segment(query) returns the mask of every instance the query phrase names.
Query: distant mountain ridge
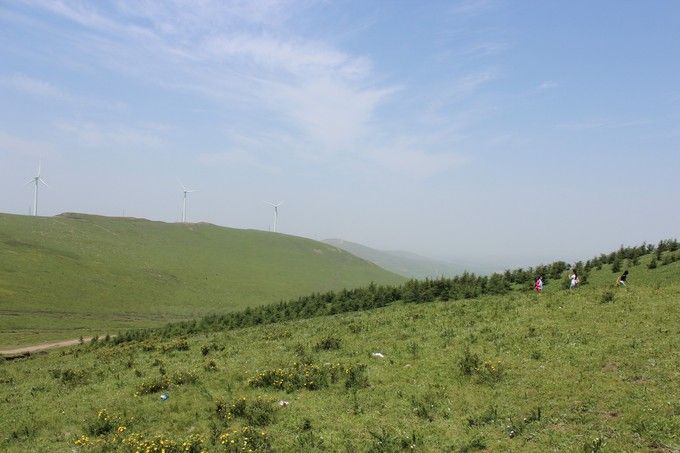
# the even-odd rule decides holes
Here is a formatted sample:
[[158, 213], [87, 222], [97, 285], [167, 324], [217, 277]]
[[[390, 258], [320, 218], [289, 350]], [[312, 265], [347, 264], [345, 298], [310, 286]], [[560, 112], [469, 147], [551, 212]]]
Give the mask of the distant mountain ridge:
[[479, 273], [486, 273], [491, 271], [483, 266], [469, 263], [454, 263], [425, 257], [412, 252], [402, 251], [387, 251], [375, 249], [364, 245], [340, 239], [327, 239], [322, 242], [346, 251], [358, 257], [371, 262], [387, 270], [406, 277], [417, 278], [423, 278], [445, 276], [453, 276], [469, 271]]

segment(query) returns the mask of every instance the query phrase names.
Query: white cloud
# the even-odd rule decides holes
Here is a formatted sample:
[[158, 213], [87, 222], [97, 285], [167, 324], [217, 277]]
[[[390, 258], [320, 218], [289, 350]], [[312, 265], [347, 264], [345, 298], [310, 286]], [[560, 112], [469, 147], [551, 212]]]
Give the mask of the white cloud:
[[105, 146], [114, 145], [154, 147], [161, 145], [164, 141], [161, 134], [167, 129], [165, 126], [156, 124], [147, 124], [136, 127], [132, 127], [124, 125], [102, 124], [86, 121], [79, 122], [61, 122], [56, 124], [57, 128], [84, 145], [91, 146]]
[[[76, 41], [80, 51], [101, 67], [174, 91], [198, 93], [235, 116], [266, 119], [252, 132], [283, 151], [304, 158], [332, 159], [339, 154], [350, 160], [369, 156], [373, 163], [396, 172], [410, 171], [422, 178], [455, 167], [461, 160], [452, 154], [430, 152], [439, 147], [425, 139], [417, 146], [386, 149], [395, 138], [379, 133], [383, 126], [376, 112], [401, 88], [383, 82], [369, 57], [348, 52], [328, 42], [289, 32], [285, 20], [310, 3], [287, 1], [229, 1], [205, 0], [198, 2], [175, 0], [160, 3], [152, 1], [118, 2], [106, 5], [88, 2], [40, 2], [26, 0], [32, 5], [85, 27], [84, 39]], [[110, 144], [156, 146], [163, 142], [159, 132], [148, 127], [66, 122], [58, 124], [60, 130], [91, 146]], [[486, 69], [460, 76], [431, 98], [435, 110], [471, 95], [496, 78], [495, 70]], [[238, 151], [200, 154], [199, 161], [253, 167], [275, 171], [255, 158], [264, 147], [256, 141], [252, 144], [231, 143]], [[416, 137], [426, 132], [427, 124], [441, 129], [441, 114], [432, 120], [422, 116], [418, 130], [398, 132]], [[481, 5], [471, 4], [461, 8], [470, 12]], [[414, 111], [429, 107], [426, 98]]]
[[61, 99], [67, 99], [69, 96], [61, 90], [50, 83], [46, 81], [34, 78], [21, 74], [0, 77], [0, 85], [38, 97]]
[[545, 81], [541, 83], [540, 83], [537, 88], [539, 90], [547, 90], [555, 88], [559, 86], [558, 82], [552, 81]]
[[[284, 1], [247, 2], [243, 1], [222, 2], [209, 0], [197, 3], [180, 1], [162, 2], [117, 2], [113, 11], [105, 11], [99, 3], [79, 2], [29, 2], [34, 5], [91, 29], [96, 35], [78, 43], [103, 66], [155, 83], [169, 89], [191, 90], [223, 105], [227, 109], [246, 109], [250, 112], [265, 109], [274, 112], [304, 136], [301, 141], [313, 142], [320, 151], [339, 150], [361, 139], [367, 132], [376, 110], [392, 89], [374, 84], [372, 64], [368, 58], [344, 52], [329, 44], [289, 33], [282, 27], [270, 27], [262, 33], [262, 25], [284, 20], [300, 4]], [[88, 142], [99, 143], [108, 133], [87, 126], [75, 132]]]
[[319, 43], [302, 41], [286, 40], [264, 35], [240, 34], [232, 36], [209, 37], [203, 44], [208, 53], [208, 58], [216, 57], [226, 59], [237, 57], [244, 57], [264, 66], [279, 69], [283, 69], [292, 74], [304, 77], [309, 77], [318, 75], [325, 76], [331, 71], [338, 75], [350, 77], [359, 77], [369, 74], [370, 64], [365, 58], [351, 56]]
[[324, 151], [338, 151], [356, 144], [358, 140], [366, 135], [374, 112], [382, 100], [393, 91], [389, 89], [378, 90], [359, 88], [338, 80], [329, 78], [312, 80], [303, 84], [287, 85], [280, 85], [271, 89], [271, 106], [283, 112], [295, 122], [314, 142], [323, 146]]
[[651, 123], [647, 120], [635, 120], [625, 121], [603, 118], [598, 119], [592, 119], [558, 124], [557, 127], [561, 129], [572, 130], [581, 130], [611, 128], [622, 128], [646, 125]]

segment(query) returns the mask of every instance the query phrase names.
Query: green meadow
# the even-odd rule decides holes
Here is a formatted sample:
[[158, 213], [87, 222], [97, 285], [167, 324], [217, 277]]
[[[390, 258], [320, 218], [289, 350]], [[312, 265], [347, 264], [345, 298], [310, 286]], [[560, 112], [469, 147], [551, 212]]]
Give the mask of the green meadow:
[[365, 452], [428, 451], [587, 451], [679, 451], [680, 441], [680, 262], [670, 260], [650, 270], [651, 254], [622, 264], [631, 271], [627, 289], [614, 286], [617, 275], [608, 264], [590, 271], [587, 284], [575, 290], [564, 290], [560, 280], [550, 280], [542, 294], [519, 288], [505, 294], [421, 303], [394, 302], [382, 308], [220, 331], [205, 331], [183, 336], [147, 335], [144, 340], [81, 346], [0, 362], [0, 448], [4, 451], [332, 451]]
[[329, 245], [302, 238], [259, 231], [224, 228], [209, 224], [171, 224], [140, 219], [106, 217], [77, 214], [66, 214], [54, 217], [32, 217], [0, 214], [0, 349], [49, 341], [99, 335], [134, 327], [145, 327], [268, 303], [312, 292], [354, 287], [371, 283], [399, 283], [403, 278]]

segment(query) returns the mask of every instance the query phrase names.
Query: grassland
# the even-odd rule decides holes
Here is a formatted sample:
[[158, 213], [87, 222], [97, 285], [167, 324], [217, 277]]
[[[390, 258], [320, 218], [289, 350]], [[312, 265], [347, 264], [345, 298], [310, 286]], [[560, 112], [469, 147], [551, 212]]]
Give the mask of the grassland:
[[647, 270], [648, 255], [630, 269], [629, 288], [614, 288], [615, 277], [608, 265], [590, 274], [588, 285], [573, 291], [563, 290], [556, 280], [540, 295], [525, 290], [473, 299], [415, 304], [396, 303], [381, 309], [192, 336], [94, 347], [88, 345], [0, 363], [0, 450], [9, 451], [133, 451], [162, 443], [166, 451], [267, 451], [495, 451], [679, 451], [680, 440], [680, 262]]
[[268, 303], [312, 292], [360, 286], [370, 282], [397, 283], [403, 278], [326, 244], [302, 238], [259, 231], [231, 229], [208, 224], [171, 224], [140, 219], [117, 218], [72, 214], [48, 218], [0, 214], [0, 348], [114, 332], [125, 328], [150, 326]]

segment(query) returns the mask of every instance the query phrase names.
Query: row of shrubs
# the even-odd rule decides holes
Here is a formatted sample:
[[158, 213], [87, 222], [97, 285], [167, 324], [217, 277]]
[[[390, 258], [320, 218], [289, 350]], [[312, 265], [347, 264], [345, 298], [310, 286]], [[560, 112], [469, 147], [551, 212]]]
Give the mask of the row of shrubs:
[[656, 254], [651, 260], [647, 267], [650, 269], [654, 269], [660, 266], [664, 266], [669, 265], [677, 261], [680, 261], [680, 254], [670, 253], [665, 253], [660, 259]]
[[343, 380], [346, 389], [362, 388], [368, 386], [367, 368], [365, 364], [354, 364], [347, 366], [337, 364], [327, 363], [322, 365], [310, 363], [294, 363], [291, 367], [283, 368], [274, 368], [260, 372], [248, 380], [248, 385], [255, 388], [270, 388], [284, 390], [289, 392], [300, 389], [317, 390], [324, 388]]
[[159, 328], [135, 329], [121, 333], [107, 341], [99, 340], [96, 344], [101, 345], [109, 343], [118, 344], [134, 341], [141, 341], [153, 337], [167, 338], [211, 331], [226, 330], [349, 312], [366, 310], [384, 307], [401, 300], [408, 303], [418, 303], [436, 300], [454, 300], [477, 297], [486, 294], [503, 294], [510, 291], [510, 285], [500, 273], [488, 277], [466, 273], [461, 276], [450, 278], [427, 279], [423, 281], [411, 280], [400, 286], [387, 286], [372, 284], [366, 287], [335, 292], [317, 293], [291, 300], [250, 308], [237, 312], [209, 315], [199, 319], [174, 323]]
[[412, 279], [399, 286], [387, 286], [372, 284], [362, 288], [316, 293], [295, 299], [224, 314], [214, 314], [195, 320], [174, 323], [158, 328], [130, 330], [96, 343], [101, 344], [111, 343], [116, 344], [143, 340], [158, 336], [167, 338], [203, 332], [225, 330], [308, 318], [384, 307], [398, 301], [413, 303], [467, 299], [487, 295], [507, 294], [515, 284], [527, 290], [537, 275], [543, 275], [545, 284], [551, 279], [561, 279], [567, 270], [576, 269], [582, 284], [586, 284], [589, 270], [626, 259], [636, 262], [644, 254], [679, 250], [678, 240], [665, 240], [656, 246], [645, 244], [635, 247], [621, 247], [618, 251], [601, 255], [585, 262], [580, 261], [571, 265], [561, 261], [526, 269], [521, 268], [485, 276], [467, 273], [451, 278], [440, 278], [420, 280]]

